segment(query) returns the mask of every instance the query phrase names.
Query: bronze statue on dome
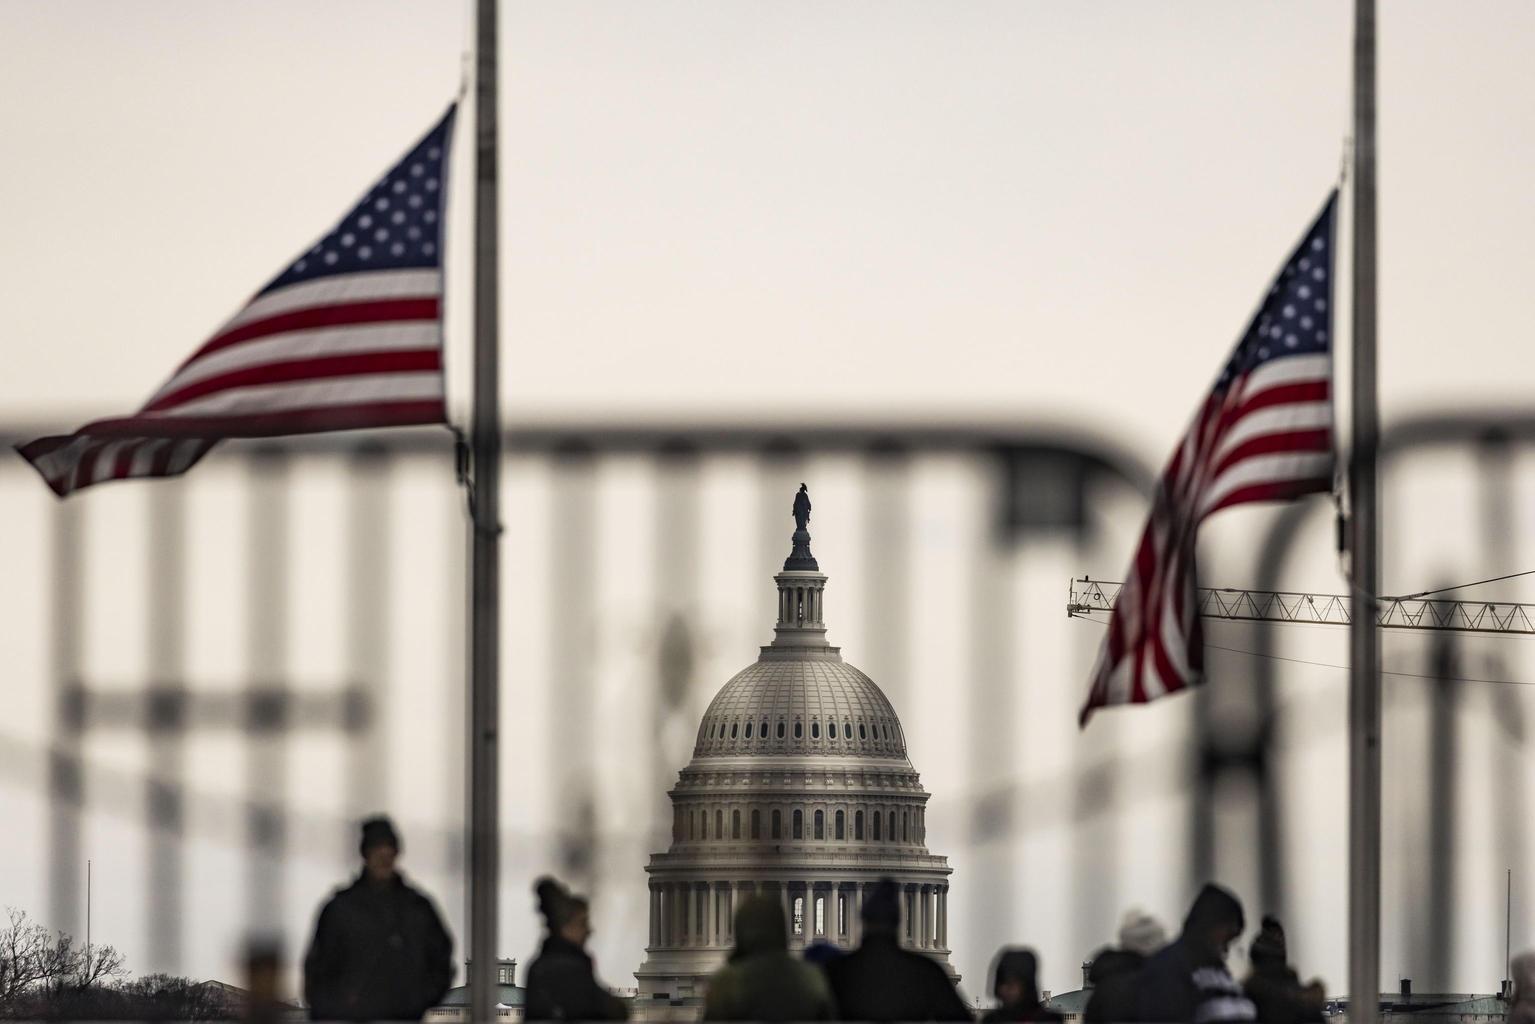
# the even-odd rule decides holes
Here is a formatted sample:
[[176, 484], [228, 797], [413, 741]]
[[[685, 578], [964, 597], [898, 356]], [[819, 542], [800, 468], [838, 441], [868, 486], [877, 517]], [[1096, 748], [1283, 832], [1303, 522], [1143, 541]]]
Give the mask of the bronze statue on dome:
[[808, 494], [807, 485], [802, 482], [794, 500], [792, 513], [798, 532], [807, 530], [812, 507]]

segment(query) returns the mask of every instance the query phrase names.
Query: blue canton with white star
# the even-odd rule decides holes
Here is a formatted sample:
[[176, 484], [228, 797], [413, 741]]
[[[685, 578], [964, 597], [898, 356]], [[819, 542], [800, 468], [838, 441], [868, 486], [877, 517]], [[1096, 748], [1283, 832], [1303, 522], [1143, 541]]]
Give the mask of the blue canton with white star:
[[1218, 380], [1218, 390], [1265, 362], [1291, 355], [1324, 354], [1330, 352], [1334, 219], [1337, 196], [1336, 190], [1274, 281], [1264, 301]]
[[430, 132], [374, 186], [340, 223], [265, 287], [261, 295], [289, 285], [330, 276], [376, 270], [436, 268], [442, 265], [442, 230], [448, 151], [456, 109], [456, 103]]

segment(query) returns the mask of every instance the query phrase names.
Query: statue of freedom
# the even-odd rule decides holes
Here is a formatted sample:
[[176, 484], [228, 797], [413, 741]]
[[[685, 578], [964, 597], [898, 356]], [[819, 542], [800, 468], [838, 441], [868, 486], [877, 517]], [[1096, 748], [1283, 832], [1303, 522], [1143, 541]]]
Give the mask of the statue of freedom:
[[792, 515], [795, 520], [797, 530], [802, 531], [807, 529], [812, 507], [808, 494], [807, 485], [802, 482], [794, 500]]

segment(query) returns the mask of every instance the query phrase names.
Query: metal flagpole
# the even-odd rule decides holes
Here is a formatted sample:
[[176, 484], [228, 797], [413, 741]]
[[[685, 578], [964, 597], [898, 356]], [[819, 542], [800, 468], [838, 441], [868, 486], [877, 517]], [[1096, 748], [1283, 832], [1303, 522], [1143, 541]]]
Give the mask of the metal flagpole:
[[1380, 645], [1375, 606], [1380, 587], [1377, 470], [1378, 446], [1376, 299], [1376, 69], [1375, 0], [1355, 0], [1354, 85], [1352, 449], [1349, 471], [1351, 507], [1351, 592], [1349, 728], [1350, 821], [1349, 840], [1349, 1024], [1377, 1024], [1379, 992], [1381, 806], [1381, 724]]
[[475, 134], [475, 342], [471, 512], [472, 534], [472, 600], [470, 654], [469, 900], [471, 1021], [495, 1022], [497, 949], [498, 861], [499, 531], [500, 428], [498, 398], [498, 236], [497, 21], [496, 0], [477, 0]]

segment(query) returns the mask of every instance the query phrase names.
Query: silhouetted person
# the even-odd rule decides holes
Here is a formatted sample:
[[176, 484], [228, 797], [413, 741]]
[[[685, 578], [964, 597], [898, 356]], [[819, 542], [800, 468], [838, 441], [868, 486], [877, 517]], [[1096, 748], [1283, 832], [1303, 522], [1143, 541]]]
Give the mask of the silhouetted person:
[[285, 1019], [289, 1007], [279, 996], [279, 983], [282, 957], [280, 947], [274, 942], [255, 941], [249, 944], [246, 951], [245, 976], [246, 1002], [241, 1019], [247, 1024], [278, 1024]]
[[1535, 1024], [1535, 952], [1524, 952], [1513, 957], [1510, 970], [1512, 986], [1511, 1000], [1508, 1012], [1506, 1024]]
[[802, 483], [794, 498], [792, 513], [798, 531], [803, 531], [807, 530], [812, 508], [806, 484]]
[[935, 961], [923, 955], [900, 948], [897, 937], [900, 924], [900, 905], [894, 881], [883, 878], [868, 895], [861, 913], [865, 936], [859, 949], [826, 965], [841, 1019], [857, 1021], [905, 1021], [974, 1020], [946, 973]]
[[1241, 904], [1229, 891], [1208, 883], [1198, 894], [1186, 918], [1179, 938], [1148, 959], [1140, 972], [1135, 1019], [1140, 1024], [1173, 1024], [1179, 1022], [1214, 1024], [1255, 1020], [1254, 1008], [1226, 967], [1225, 959], [1229, 946], [1241, 933], [1245, 924]]
[[1282, 926], [1274, 916], [1265, 916], [1260, 933], [1250, 948], [1251, 972], [1244, 986], [1245, 995], [1253, 1002], [1260, 1024], [1322, 1024], [1325, 992], [1319, 980], [1303, 986], [1298, 975], [1287, 963], [1287, 944]]
[[389, 818], [378, 816], [363, 822], [360, 850], [365, 866], [355, 883], [338, 891], [320, 911], [314, 937], [304, 962], [304, 993], [312, 1019], [331, 1021], [418, 1020], [442, 999], [452, 978], [452, 942], [430, 898], [405, 882], [395, 865], [402, 846]]
[[789, 954], [784, 911], [778, 900], [765, 896], [752, 896], [745, 899], [735, 914], [736, 944], [726, 965], [716, 972], [709, 980], [703, 1019], [707, 1021], [765, 1021], [772, 1022], [829, 1020], [835, 1017], [835, 1004], [828, 984], [820, 969]]
[[1089, 1024], [1117, 1024], [1134, 1019], [1137, 1012], [1137, 989], [1140, 972], [1147, 958], [1166, 946], [1166, 934], [1162, 925], [1153, 918], [1137, 910], [1131, 910], [1126, 915], [1118, 932], [1118, 948], [1105, 948], [1095, 956], [1089, 969], [1088, 980], [1092, 992], [1084, 1009], [1084, 1020]]
[[980, 1019], [985, 1022], [1008, 1022], [1021, 1021], [1044, 1022], [1060, 1021], [1064, 1019], [1060, 1013], [1046, 1008], [1041, 1004], [1037, 981], [1037, 957], [1032, 951], [1025, 949], [1003, 949], [998, 955], [993, 967], [993, 993], [999, 1004]]
[[564, 1020], [627, 1020], [627, 1010], [623, 1002], [599, 984], [595, 977], [593, 960], [583, 947], [592, 933], [588, 902], [584, 897], [571, 893], [552, 878], [544, 877], [535, 884], [539, 911], [545, 919], [548, 932], [539, 952], [529, 966], [525, 998], [525, 1019], [529, 1021]]

